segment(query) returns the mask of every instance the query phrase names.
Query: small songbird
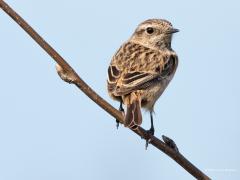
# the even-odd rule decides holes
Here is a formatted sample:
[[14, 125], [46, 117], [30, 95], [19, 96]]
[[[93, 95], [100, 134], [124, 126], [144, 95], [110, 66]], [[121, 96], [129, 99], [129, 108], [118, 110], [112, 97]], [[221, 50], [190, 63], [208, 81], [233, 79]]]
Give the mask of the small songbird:
[[152, 116], [154, 109], [154, 104], [161, 95], [173, 77], [175, 73], [178, 63], [178, 58], [176, 53], [172, 50], [171, 46], [172, 34], [178, 32], [179, 30], [172, 27], [172, 24], [166, 20], [160, 19], [150, 19], [141, 23], [127, 42], [124, 43], [114, 55], [108, 69], [108, 75], [107, 86], [110, 97], [120, 102], [120, 106], [119, 110], [124, 112], [122, 104], [126, 105], [126, 112], [124, 120], [124, 125], [132, 129], [136, 129], [142, 124], [141, 106], [150, 112], [151, 126], [149, 133], [154, 134], [153, 116]]

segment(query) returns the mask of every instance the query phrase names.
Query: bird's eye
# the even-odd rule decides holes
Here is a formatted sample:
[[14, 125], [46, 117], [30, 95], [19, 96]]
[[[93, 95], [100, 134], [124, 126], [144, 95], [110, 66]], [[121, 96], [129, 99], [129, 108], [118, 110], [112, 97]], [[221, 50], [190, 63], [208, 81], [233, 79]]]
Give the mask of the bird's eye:
[[148, 27], [147, 29], [146, 27], [146, 31], [148, 34], [152, 34], [154, 31], [154, 29], [152, 27]]

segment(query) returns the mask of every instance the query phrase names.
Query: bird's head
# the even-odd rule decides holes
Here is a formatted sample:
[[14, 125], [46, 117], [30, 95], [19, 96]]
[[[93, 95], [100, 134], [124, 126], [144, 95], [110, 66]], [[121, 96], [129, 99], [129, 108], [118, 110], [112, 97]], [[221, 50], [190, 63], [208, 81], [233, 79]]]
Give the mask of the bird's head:
[[143, 45], [150, 48], [157, 49], [163, 49], [167, 48], [170, 49], [171, 47], [172, 34], [178, 32], [179, 30], [172, 27], [172, 24], [166, 20], [160, 19], [150, 19], [148, 20], [147, 20], [138, 25], [138, 26], [134, 33], [130, 39], [130, 41]]

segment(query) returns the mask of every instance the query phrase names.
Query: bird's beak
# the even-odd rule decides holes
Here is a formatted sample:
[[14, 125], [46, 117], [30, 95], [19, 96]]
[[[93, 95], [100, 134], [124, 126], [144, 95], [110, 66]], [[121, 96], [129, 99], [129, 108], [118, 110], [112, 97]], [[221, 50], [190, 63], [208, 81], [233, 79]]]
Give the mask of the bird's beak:
[[171, 30], [170, 29], [168, 33], [171, 34], [179, 32], [179, 29], [173, 28]]

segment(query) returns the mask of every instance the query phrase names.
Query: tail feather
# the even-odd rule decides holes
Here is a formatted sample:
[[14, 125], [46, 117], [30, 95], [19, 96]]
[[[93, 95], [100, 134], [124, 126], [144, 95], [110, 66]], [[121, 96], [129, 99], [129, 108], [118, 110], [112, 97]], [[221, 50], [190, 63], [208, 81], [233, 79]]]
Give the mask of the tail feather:
[[137, 127], [141, 125], [142, 122], [141, 107], [140, 103], [138, 99], [134, 99], [131, 103], [127, 105], [127, 110], [126, 115], [124, 121], [124, 126], [127, 127], [131, 128], [132, 129], [137, 129]]

